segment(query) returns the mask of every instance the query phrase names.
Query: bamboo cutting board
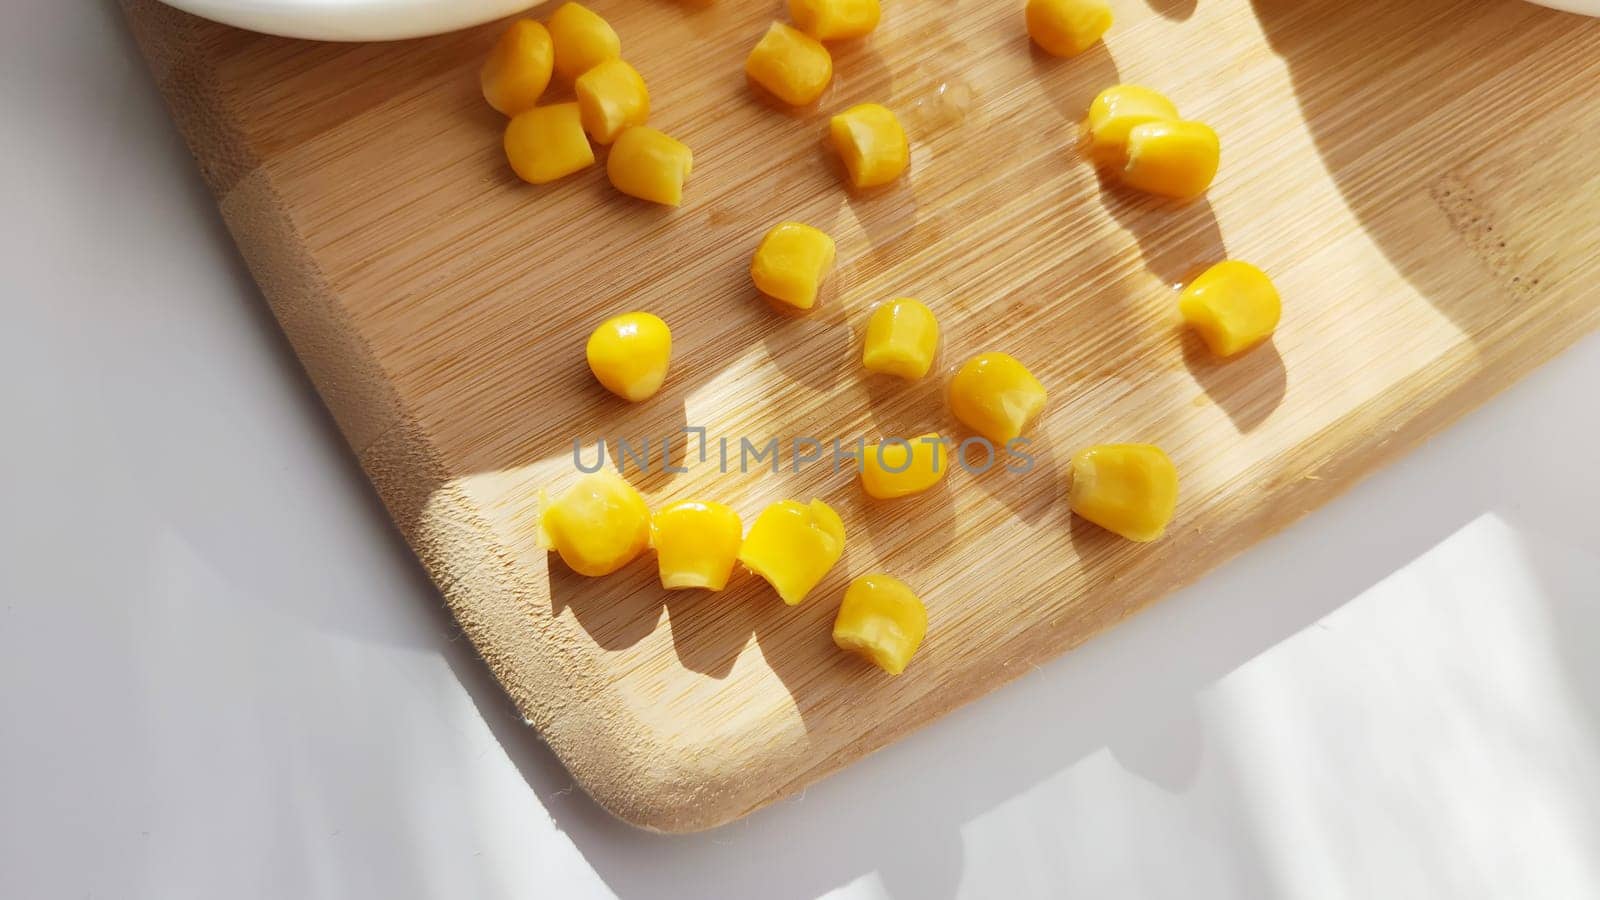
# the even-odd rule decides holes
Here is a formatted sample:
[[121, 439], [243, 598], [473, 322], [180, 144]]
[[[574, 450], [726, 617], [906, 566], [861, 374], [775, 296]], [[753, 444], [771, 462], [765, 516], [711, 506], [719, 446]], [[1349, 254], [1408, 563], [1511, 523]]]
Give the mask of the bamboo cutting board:
[[[776, 0], [693, 6], [641, 0], [593, 0], [652, 87], [656, 125], [692, 146], [696, 162], [682, 209], [653, 208], [613, 193], [600, 167], [542, 189], [517, 183], [500, 153], [501, 120], [478, 97], [475, 71], [500, 26], [394, 45], [320, 45], [246, 34], [177, 14], [148, 0], [126, 0], [132, 22], [252, 271], [363, 465], [472, 640], [527, 717], [599, 803], [629, 822], [670, 832], [711, 827], [800, 788], [1084, 640], [1326, 501], [1600, 323], [1600, 24], [1509, 0], [1117, 0], [1118, 24], [1103, 47], [1069, 61], [1032, 52], [1014, 0], [889, 0], [877, 34], [836, 50], [836, 83], [816, 111], [780, 112], [751, 98], [741, 60], [780, 8]], [[577, 578], [535, 547], [536, 490], [571, 481], [573, 439], [654, 437], [703, 426], [709, 459], [675, 441], [672, 462], [689, 472], [631, 475], [654, 503], [692, 497], [724, 500], [746, 518], [777, 498], [821, 496], [842, 512], [850, 536], [845, 559], [803, 607], [785, 608], [752, 576], [721, 594], [661, 592], [649, 557], [606, 579]], [[1052, 391], [1029, 474], [952, 472], [944, 490], [890, 504], [867, 503], [848, 472], [824, 464], [719, 474], [718, 439], [858, 438], [951, 429], [939, 377], [908, 385], [861, 377], [858, 338], [871, 305], [904, 294], [928, 301], [945, 324], [941, 369], [993, 348], [1020, 356]], [[1224, 168], [1208, 202], [1177, 208], [1106, 190], [1070, 148], [1090, 97], [1117, 80], [1155, 85], [1223, 136]], [[1129, 440], [1160, 443], [1183, 474], [1178, 518], [1164, 542], [1134, 546], [1069, 517], [1064, 500], [1067, 459], [1083, 444]], [[1172, 283], [1224, 255], [1251, 260], [1274, 275], [1286, 304], [1275, 341], [1230, 364], [1216, 364], [1178, 327]], [[930, 608], [929, 639], [906, 675], [891, 679], [831, 647], [829, 628], [847, 578], [881, 569], [917, 587]], [[834, 234], [840, 251], [833, 287], [812, 317], [782, 318], [755, 297], [745, 269], [760, 233], [779, 219], [802, 219]], [[846, 195], [821, 141], [827, 113], [862, 100], [888, 103], [908, 122], [914, 166], [903, 184], [871, 198]], [[675, 367], [654, 400], [630, 406], [605, 395], [587, 374], [581, 346], [600, 318], [642, 307], [674, 327]]]

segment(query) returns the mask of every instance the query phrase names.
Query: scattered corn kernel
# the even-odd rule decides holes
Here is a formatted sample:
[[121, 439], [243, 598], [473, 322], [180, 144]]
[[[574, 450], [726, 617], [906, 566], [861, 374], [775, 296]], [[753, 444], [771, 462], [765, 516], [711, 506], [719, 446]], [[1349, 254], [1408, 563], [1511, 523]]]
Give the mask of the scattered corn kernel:
[[552, 74], [553, 48], [550, 36], [544, 25], [536, 21], [525, 19], [513, 23], [501, 36], [480, 71], [480, 83], [484, 97], [493, 108], [505, 115], [512, 116], [532, 108], [548, 86]]
[[845, 538], [842, 521], [828, 505], [814, 498], [808, 505], [788, 499], [768, 506], [756, 519], [739, 550], [738, 559], [747, 568], [770, 583], [786, 605], [798, 605], [842, 556]]
[[813, 307], [821, 283], [833, 265], [836, 245], [827, 234], [811, 226], [796, 222], [783, 222], [770, 229], [763, 238], [751, 260], [751, 277], [757, 289], [766, 295], [800, 309], [809, 309]]
[[1066, 57], [1081, 53], [1100, 40], [1113, 23], [1113, 16], [1109, 5], [1101, 0], [1029, 0], [1025, 14], [1028, 33], [1034, 42], [1051, 55]]
[[1143, 123], [1129, 130], [1126, 148], [1126, 163], [1120, 179], [1134, 189], [1181, 200], [1197, 198], [1209, 188], [1218, 170], [1221, 146], [1216, 133], [1208, 126], [1199, 122], [1173, 120]]
[[1270, 278], [1258, 268], [1244, 261], [1230, 260], [1216, 264], [1198, 277], [1184, 289], [1179, 298], [1180, 312], [1187, 323], [1197, 331], [1213, 353], [1225, 357], [1233, 356], [1255, 346], [1272, 335], [1281, 317], [1281, 299]]
[[651, 521], [651, 541], [656, 550], [661, 584], [666, 590], [699, 588], [718, 591], [725, 587], [741, 546], [742, 524], [735, 510], [720, 503], [687, 501], [673, 504], [655, 512]]
[[991, 352], [979, 355], [966, 362], [952, 378], [949, 389], [949, 400], [952, 412], [957, 419], [996, 445], [1004, 445], [1020, 436], [1045, 405], [1047, 394], [1040, 382], [1015, 358], [1005, 353]]
[[1122, 166], [1126, 162], [1128, 134], [1134, 127], [1151, 122], [1174, 120], [1179, 118], [1178, 110], [1170, 100], [1156, 91], [1138, 85], [1120, 84], [1102, 91], [1091, 103], [1087, 119], [1087, 126], [1093, 155], [1101, 164]]
[[574, 2], [566, 2], [549, 17], [547, 25], [554, 49], [554, 71], [567, 80], [575, 79], [594, 66], [608, 59], [620, 57], [621, 48], [619, 36], [606, 20], [588, 8]]
[[912, 298], [898, 298], [877, 308], [869, 319], [864, 343], [863, 364], [866, 369], [911, 380], [920, 379], [929, 371], [937, 351], [939, 336], [938, 320], [927, 306]]
[[643, 498], [636, 489], [618, 474], [608, 469], [581, 477], [571, 489], [552, 503], [540, 492], [539, 542], [543, 548], [556, 551], [572, 570], [585, 576], [601, 576], [615, 571], [634, 559], [649, 543], [650, 512]]
[[505, 151], [513, 169], [520, 178], [533, 184], [543, 184], [573, 173], [594, 163], [593, 151], [583, 131], [578, 103], [562, 103], [530, 109], [513, 117], [507, 127], [504, 138]]
[[906, 170], [909, 160], [909, 146], [905, 133], [893, 112], [880, 104], [867, 103], [851, 107], [830, 119], [830, 132], [833, 144], [845, 165], [852, 186], [861, 189], [883, 185], [895, 180]]
[[868, 574], [854, 579], [847, 588], [834, 624], [833, 638], [839, 648], [859, 654], [891, 675], [901, 674], [926, 635], [927, 619], [925, 606], [909, 587], [899, 580], [884, 574]]
[[827, 86], [833, 74], [832, 58], [827, 49], [814, 38], [781, 22], [774, 22], [746, 59], [745, 70], [749, 79], [785, 103], [794, 106], [805, 106], [817, 100]]
[[574, 86], [584, 129], [598, 144], [611, 144], [624, 128], [646, 124], [650, 109], [650, 97], [644, 80], [632, 66], [618, 57], [600, 62], [578, 77]]
[[869, 496], [879, 499], [893, 499], [922, 492], [941, 482], [949, 468], [949, 449], [947, 440], [936, 433], [928, 433], [907, 440], [902, 439], [863, 446], [860, 476], [864, 490]]
[[861, 37], [871, 32], [879, 23], [881, 12], [878, 0], [788, 0], [789, 13], [800, 29], [819, 40], [841, 40]]
[[634, 126], [624, 130], [617, 136], [607, 160], [607, 170], [611, 183], [621, 192], [640, 199], [665, 205], [678, 206], [682, 200], [683, 183], [692, 170], [692, 153], [686, 145], [660, 131], [644, 126]]
[[597, 379], [607, 390], [627, 400], [637, 402], [648, 398], [658, 391], [667, 374], [671, 352], [671, 335], [669, 327], [662, 319], [648, 312], [632, 312], [607, 319], [596, 328], [587, 342], [586, 355], [589, 367]]
[[1073, 479], [1070, 492], [1070, 506], [1073, 512], [1093, 523], [1133, 541], [1148, 542], [1160, 538], [1173, 516], [1177, 500], [1178, 480], [1176, 469], [1165, 453], [1155, 446], [1143, 444], [1117, 444], [1090, 447], [1075, 455], [1072, 462]]

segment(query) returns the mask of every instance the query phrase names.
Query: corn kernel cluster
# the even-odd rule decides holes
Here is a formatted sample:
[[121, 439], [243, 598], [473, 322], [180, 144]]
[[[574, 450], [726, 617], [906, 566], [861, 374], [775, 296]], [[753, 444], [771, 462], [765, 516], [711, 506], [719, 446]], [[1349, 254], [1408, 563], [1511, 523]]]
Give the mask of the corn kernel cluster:
[[[608, 179], [620, 192], [643, 200], [673, 206], [681, 204], [683, 185], [693, 166], [689, 147], [662, 132], [646, 127], [651, 108], [649, 92], [642, 75], [623, 58], [620, 37], [604, 18], [574, 1], [556, 8], [546, 23], [520, 19], [506, 29], [480, 71], [481, 92], [492, 107], [511, 118], [504, 135], [504, 150], [514, 172], [525, 181], [539, 185], [576, 173], [596, 162], [592, 144], [612, 146], [606, 164]], [[538, 106], [554, 75], [571, 82], [576, 101]]]
[[[832, 55], [823, 42], [861, 38], [877, 27], [881, 13], [878, 0], [789, 0], [788, 8], [795, 25], [774, 21], [748, 55], [744, 68], [748, 79], [759, 91], [789, 106], [802, 107], [816, 103], [824, 94], [834, 74]], [[845, 170], [848, 185], [858, 191], [890, 184], [899, 178], [908, 167], [910, 156], [908, 139], [896, 115], [882, 104], [866, 103], [853, 106], [829, 118], [829, 138]]]
[[[518, 176], [538, 185], [593, 165], [593, 145], [610, 146], [605, 166], [613, 186], [637, 198], [677, 206], [693, 160], [688, 147], [647, 125], [651, 102], [643, 77], [622, 58], [620, 39], [604, 18], [569, 1], [544, 24], [525, 19], [508, 27], [481, 69], [484, 99], [510, 119], [505, 134], [506, 154]], [[799, 605], [821, 584], [843, 556], [846, 538], [842, 517], [822, 499], [778, 501], [761, 510], [746, 532], [738, 511], [720, 503], [690, 499], [651, 511], [642, 495], [618, 473], [604, 471], [584, 476], [559, 498], [540, 497], [539, 541], [577, 573], [594, 576], [615, 572], [653, 547], [663, 589], [724, 590], [737, 565], [766, 581], [785, 605]], [[1089, 156], [1129, 188], [1178, 200], [1196, 199], [1209, 189], [1219, 168], [1220, 142], [1210, 126], [1182, 118], [1172, 100], [1144, 86], [1125, 84], [1105, 89], [1090, 105], [1084, 126]], [[1178, 473], [1167, 453], [1150, 444], [1122, 443], [1090, 446], [1072, 456], [1067, 503], [1073, 514], [1129, 541], [1152, 542], [1164, 534], [1177, 511]], [[820, 101], [835, 72], [826, 42], [865, 37], [880, 23], [879, 0], [787, 0], [792, 25], [774, 20], [746, 58], [745, 74], [757, 89], [792, 107]], [[1241, 354], [1271, 338], [1282, 314], [1279, 294], [1265, 272], [1243, 261], [1225, 259], [1181, 290], [1177, 312], [1211, 351], [1222, 358]], [[1003, 351], [973, 354], [952, 371], [945, 389], [950, 416], [965, 429], [997, 446], [1021, 440], [1048, 404], [1047, 388], [1022, 362]], [[927, 635], [927, 608], [909, 586], [888, 574], [858, 576], [846, 586], [833, 628], [833, 642], [897, 676]], [[592, 332], [585, 350], [589, 367], [601, 387], [630, 402], [646, 401], [660, 390], [668, 374], [673, 340], [666, 321], [638, 310], [605, 320]], [[815, 307], [838, 253], [832, 236], [806, 223], [786, 220], [770, 227], [754, 250], [749, 269], [754, 288], [778, 305], [803, 312]], [[915, 382], [931, 372], [942, 342], [937, 315], [919, 299], [901, 296], [876, 306], [865, 324], [860, 360], [865, 371]], [[852, 190], [888, 185], [905, 174], [910, 144], [894, 112], [879, 104], [863, 102], [830, 116], [827, 133]], [[864, 446], [858, 465], [862, 492], [873, 500], [890, 501], [930, 491], [944, 482], [952, 461], [952, 439], [932, 431]], [[1111, 9], [1102, 0], [1029, 0], [1024, 11], [1028, 35], [1048, 55], [1080, 55], [1100, 41], [1112, 24]], [[572, 82], [576, 101], [538, 105], [554, 74]]]
[[1180, 119], [1176, 106], [1161, 94], [1141, 86], [1124, 84], [1105, 89], [1091, 104], [1086, 124], [1092, 159], [1115, 174], [1125, 186], [1141, 191], [1182, 201], [1192, 200], [1207, 192], [1218, 171], [1221, 145], [1216, 132], [1204, 123]]
[[[785, 605], [794, 606], [804, 601], [842, 557], [846, 536], [839, 514], [821, 500], [776, 502], [763, 509], [746, 534], [736, 510], [717, 502], [681, 501], [651, 512], [641, 494], [618, 473], [604, 470], [581, 477], [569, 490], [553, 500], [540, 492], [539, 545], [558, 554], [569, 568], [582, 575], [599, 576], [615, 573], [650, 548], [655, 549], [660, 583], [667, 590], [698, 589], [721, 591], [726, 587], [736, 563], [767, 582]], [[901, 674], [926, 633], [926, 607], [904, 583], [886, 574], [857, 577], [846, 589], [832, 633], [838, 647], [858, 653], [890, 674]]]

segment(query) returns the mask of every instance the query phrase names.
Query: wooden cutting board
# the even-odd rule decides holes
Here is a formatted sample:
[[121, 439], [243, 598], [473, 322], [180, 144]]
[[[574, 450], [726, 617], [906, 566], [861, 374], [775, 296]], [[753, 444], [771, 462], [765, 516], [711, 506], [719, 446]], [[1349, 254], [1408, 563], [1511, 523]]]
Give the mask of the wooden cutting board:
[[[327, 45], [251, 35], [183, 16], [147, 0], [126, 0], [133, 24], [253, 273], [374, 484], [477, 648], [530, 721], [600, 804], [631, 823], [672, 832], [714, 826], [796, 790], [1068, 649], [1303, 515], [1565, 347], [1600, 322], [1600, 24], [1512, 0], [1115, 0], [1118, 23], [1104, 46], [1070, 61], [1033, 53], [1015, 0], [890, 0], [871, 39], [836, 49], [836, 82], [817, 110], [778, 111], [752, 99], [740, 66], [780, 3], [595, 0], [652, 88], [655, 124], [693, 147], [696, 166], [682, 209], [653, 208], [614, 193], [601, 166], [549, 187], [516, 182], [500, 151], [501, 120], [477, 96], [476, 69], [500, 26], [396, 45]], [[688, 473], [629, 473], [654, 503], [693, 497], [730, 502], [747, 520], [776, 499], [822, 497], [842, 512], [850, 536], [846, 558], [803, 607], [785, 608], [752, 576], [720, 594], [661, 592], [649, 557], [606, 579], [577, 578], [535, 546], [536, 491], [573, 478], [572, 442], [675, 434], [687, 425], [707, 430], [708, 460], [675, 441], [672, 460]], [[901, 435], [951, 428], [940, 376], [910, 385], [862, 377], [858, 338], [871, 305], [902, 294], [928, 301], [945, 325], [941, 370], [979, 351], [1007, 350], [1024, 360], [1052, 392], [1029, 474], [953, 472], [944, 490], [893, 503], [868, 503], [849, 473], [824, 464], [721, 474], [717, 441]], [[1208, 201], [1179, 208], [1106, 190], [1071, 148], [1090, 97], [1119, 80], [1157, 86], [1222, 134], [1225, 163]], [[1151, 441], [1166, 448], [1182, 473], [1182, 498], [1170, 536], [1153, 546], [1128, 544], [1067, 515], [1066, 462], [1079, 446], [1109, 441]], [[1178, 325], [1172, 283], [1224, 255], [1253, 261], [1276, 277], [1286, 308], [1275, 342], [1231, 363], [1214, 363]], [[833, 648], [829, 628], [847, 579], [876, 569], [900, 575], [929, 604], [929, 639], [906, 675], [891, 679]], [[832, 290], [809, 319], [780, 317], [756, 297], [745, 270], [759, 235], [780, 219], [805, 220], [834, 234], [840, 253]], [[652, 401], [629, 406], [600, 391], [584, 368], [583, 339], [601, 318], [642, 307], [673, 325], [676, 352], [669, 384]], [[902, 185], [873, 197], [848, 196], [821, 141], [828, 113], [862, 100], [888, 103], [909, 125], [914, 166]]]

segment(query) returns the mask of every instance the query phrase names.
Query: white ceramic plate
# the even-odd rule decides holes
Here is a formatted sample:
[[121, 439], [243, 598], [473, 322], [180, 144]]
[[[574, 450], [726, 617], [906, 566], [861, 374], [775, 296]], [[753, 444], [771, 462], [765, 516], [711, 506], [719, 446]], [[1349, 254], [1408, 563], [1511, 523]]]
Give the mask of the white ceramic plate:
[[414, 38], [468, 27], [528, 9], [543, 0], [164, 0], [170, 5], [203, 17], [250, 30], [289, 37], [342, 41], [375, 41]]
[[[401, 39], [434, 34], [471, 26], [530, 8], [542, 0], [165, 0], [174, 6], [207, 18], [248, 29], [285, 36], [325, 40], [369, 41]], [[1533, 0], [1541, 5], [1592, 15], [1600, 15], [1600, 0]], [[1408, 0], [1383, 0], [1383, 2], [1404, 2]]]

